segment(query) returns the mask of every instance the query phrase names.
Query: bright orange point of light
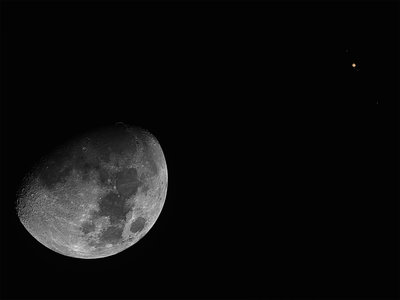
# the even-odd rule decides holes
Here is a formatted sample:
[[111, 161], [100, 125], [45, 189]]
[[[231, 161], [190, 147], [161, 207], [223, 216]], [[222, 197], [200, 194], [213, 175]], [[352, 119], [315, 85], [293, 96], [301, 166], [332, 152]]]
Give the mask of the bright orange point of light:
[[352, 65], [353, 68], [357, 66], [356, 65], [354, 62]]

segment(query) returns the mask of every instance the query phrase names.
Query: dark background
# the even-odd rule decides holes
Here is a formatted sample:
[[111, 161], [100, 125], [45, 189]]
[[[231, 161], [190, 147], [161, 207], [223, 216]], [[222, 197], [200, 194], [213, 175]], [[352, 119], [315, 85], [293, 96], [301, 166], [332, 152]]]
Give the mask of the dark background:
[[[263, 298], [279, 296], [392, 297], [398, 292], [398, 248], [396, 178], [398, 146], [397, 100], [398, 66], [398, 5], [382, 2], [200, 2], [3, 2], [1, 12], [2, 86], [1, 93], [1, 296], [10, 299], [195, 298]], [[140, 242], [117, 255], [97, 260], [84, 260], [65, 257], [42, 246], [23, 228], [14, 210], [17, 189], [23, 177], [38, 159], [60, 143], [80, 132], [120, 121], [146, 128], [158, 138], [167, 159], [169, 182], [166, 203], [157, 223]]]

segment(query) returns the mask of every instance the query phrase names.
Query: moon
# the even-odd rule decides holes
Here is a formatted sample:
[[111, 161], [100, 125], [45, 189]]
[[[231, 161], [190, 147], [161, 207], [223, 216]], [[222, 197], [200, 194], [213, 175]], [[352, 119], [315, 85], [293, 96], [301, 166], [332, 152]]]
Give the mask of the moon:
[[111, 126], [96, 129], [70, 139], [41, 159], [24, 179], [18, 192], [16, 209], [19, 219], [28, 232], [38, 241], [49, 249], [66, 256], [88, 259], [107, 257], [118, 253], [137, 243], [153, 226], [160, 214], [165, 202], [168, 182], [168, 173], [164, 154], [157, 139], [145, 129], [129, 126], [122, 123], [118, 123]]

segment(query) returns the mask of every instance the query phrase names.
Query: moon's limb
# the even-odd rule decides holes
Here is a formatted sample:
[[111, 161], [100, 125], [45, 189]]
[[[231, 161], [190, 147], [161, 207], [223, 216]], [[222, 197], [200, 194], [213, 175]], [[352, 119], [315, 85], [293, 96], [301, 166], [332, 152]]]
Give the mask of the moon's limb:
[[[163, 207], [166, 197], [168, 177], [166, 164], [164, 155], [158, 142], [151, 134], [129, 131], [129, 135], [122, 135], [124, 139], [99, 150], [102, 141], [89, 138], [84, 139], [74, 144], [73, 158], [83, 151], [85, 159], [78, 160], [78, 166], [71, 169], [69, 174], [64, 181], [57, 182], [52, 186], [45, 186], [39, 178], [40, 172], [44, 169], [38, 168], [39, 172], [34, 172], [24, 186], [18, 201], [18, 214], [23, 225], [40, 243], [57, 252], [69, 256], [83, 258], [98, 258], [113, 255], [134, 244], [149, 231], [156, 221]], [[90, 243], [88, 236], [82, 233], [82, 225], [90, 220], [92, 216], [98, 212], [100, 199], [112, 191], [121, 192], [121, 196], [127, 196], [126, 204], [127, 214], [121, 225], [122, 239], [117, 242], [103, 244], [99, 246]], [[96, 218], [96, 224], [92, 226], [95, 230], [92, 236], [94, 240], [111, 227], [109, 217]], [[112, 175], [133, 168], [135, 172], [129, 171], [127, 183], [121, 180], [113, 183], [107, 176], [101, 174], [102, 170]], [[142, 218], [146, 220], [141, 231], [131, 233], [131, 225]], [[85, 170], [85, 161], [96, 161], [96, 157], [100, 157], [99, 168]], [[129, 174], [136, 174], [142, 184], [138, 186], [134, 186], [129, 182]], [[65, 160], [63, 166], [64, 170], [72, 160]], [[127, 197], [135, 191], [132, 197]]]

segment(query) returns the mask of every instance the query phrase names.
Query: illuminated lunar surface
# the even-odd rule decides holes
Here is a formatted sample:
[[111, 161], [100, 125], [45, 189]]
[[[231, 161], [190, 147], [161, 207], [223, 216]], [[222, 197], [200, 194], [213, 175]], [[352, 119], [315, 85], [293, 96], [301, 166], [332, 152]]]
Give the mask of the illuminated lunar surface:
[[151, 229], [161, 212], [166, 196], [168, 179], [166, 161], [159, 142], [152, 134], [140, 128], [117, 125], [86, 133], [68, 142], [56, 149], [41, 161], [26, 178], [18, 193], [17, 210], [20, 220], [29, 233], [43, 245], [63, 255], [79, 258], [100, 258], [116, 254], [133, 245]]

